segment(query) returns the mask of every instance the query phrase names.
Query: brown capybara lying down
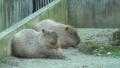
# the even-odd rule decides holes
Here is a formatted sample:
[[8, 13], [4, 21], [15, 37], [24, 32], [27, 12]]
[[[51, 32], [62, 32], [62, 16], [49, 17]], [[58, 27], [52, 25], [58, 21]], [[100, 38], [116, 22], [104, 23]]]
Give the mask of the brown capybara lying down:
[[54, 31], [55, 32], [58, 34], [58, 41], [59, 41], [62, 48], [75, 47], [79, 44], [80, 40], [79, 36], [78, 35], [76, 30], [74, 30], [76, 29], [71, 26], [60, 23], [47, 19], [45, 20], [44, 20], [40, 22], [33, 27], [33, 29], [39, 32], [40, 31], [43, 29], [50, 31]]
[[62, 49], [61, 48], [57, 42], [57, 37], [58, 39], [57, 33], [51, 31], [47, 31], [43, 29], [41, 30], [43, 31], [38, 32], [32, 29], [24, 29], [15, 34], [12, 40], [11, 48], [12, 50], [12, 55], [16, 57], [23, 58], [50, 58], [48, 57], [53, 58], [58, 58], [56, 57], [61, 58], [64, 56], [63, 53]]

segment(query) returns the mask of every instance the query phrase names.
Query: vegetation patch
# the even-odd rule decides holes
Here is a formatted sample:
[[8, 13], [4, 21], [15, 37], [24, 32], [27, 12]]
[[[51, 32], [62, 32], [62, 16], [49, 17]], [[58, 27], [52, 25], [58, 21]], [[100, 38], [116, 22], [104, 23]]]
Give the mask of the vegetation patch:
[[116, 57], [120, 57], [120, 46], [114, 46], [110, 45], [98, 44], [94, 42], [88, 41], [87, 42], [81, 43], [79, 46], [79, 51], [84, 53], [87, 54], [99, 56], [109, 56]]

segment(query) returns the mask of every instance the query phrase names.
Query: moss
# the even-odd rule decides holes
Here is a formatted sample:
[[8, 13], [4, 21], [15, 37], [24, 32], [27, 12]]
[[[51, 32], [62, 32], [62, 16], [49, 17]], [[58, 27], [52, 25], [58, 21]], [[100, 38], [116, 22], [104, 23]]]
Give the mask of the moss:
[[79, 45], [79, 47], [80, 52], [82, 52], [88, 54], [92, 54], [93, 50], [97, 49], [96, 48], [96, 45], [94, 43], [90, 42], [86, 42]]
[[118, 46], [114, 46], [108, 45], [98, 44], [94, 42], [88, 41], [89, 42], [85, 42], [79, 45], [79, 51], [84, 53], [87, 54], [99, 56], [107, 56], [120, 57], [120, 47]]
[[0, 58], [0, 65], [2, 63], [6, 64], [7, 62], [7, 58], [3, 56], [1, 57]]
[[6, 56], [7, 48], [6, 44], [7, 44], [5, 40], [3, 39], [4, 40], [0, 41], [0, 58], [2, 56]]

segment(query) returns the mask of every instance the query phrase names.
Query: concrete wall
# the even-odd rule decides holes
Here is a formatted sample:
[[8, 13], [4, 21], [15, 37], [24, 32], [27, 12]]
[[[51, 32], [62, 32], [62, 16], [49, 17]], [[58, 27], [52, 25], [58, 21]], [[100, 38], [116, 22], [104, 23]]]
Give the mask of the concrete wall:
[[68, 14], [69, 12], [68, 18], [69, 24], [72, 25], [76, 27], [82, 27], [91, 28], [89, 27], [96, 28], [115, 28], [120, 27], [120, 18], [119, 20], [120, 16], [120, 0], [68, 0]]

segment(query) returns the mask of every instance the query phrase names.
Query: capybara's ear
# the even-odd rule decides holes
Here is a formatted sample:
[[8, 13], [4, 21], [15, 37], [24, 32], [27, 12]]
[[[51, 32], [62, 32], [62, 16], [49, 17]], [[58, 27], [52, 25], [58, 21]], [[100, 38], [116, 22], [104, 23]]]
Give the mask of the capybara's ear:
[[67, 25], [65, 28], [65, 30], [66, 32], [69, 28]]
[[46, 30], [42, 29], [42, 32], [45, 33], [45, 31]]

